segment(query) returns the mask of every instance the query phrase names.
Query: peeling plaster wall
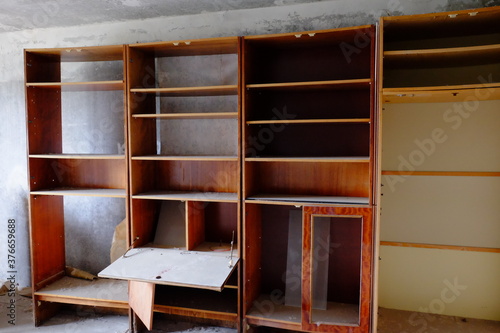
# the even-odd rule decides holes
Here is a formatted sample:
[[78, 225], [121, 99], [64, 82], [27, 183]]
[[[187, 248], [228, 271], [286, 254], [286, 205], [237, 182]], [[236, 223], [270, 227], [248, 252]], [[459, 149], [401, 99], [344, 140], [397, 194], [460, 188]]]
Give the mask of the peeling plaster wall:
[[[26, 144], [23, 60], [23, 49], [104, 45], [169, 40], [274, 33], [333, 28], [377, 23], [379, 16], [427, 13], [431, 12], [499, 5], [500, 1], [490, 0], [479, 1], [467, 0], [460, 1], [434, 0], [336, 0], [286, 6], [228, 11], [185, 16], [169, 17], [60, 28], [38, 29], [0, 34], [0, 110], [1, 114], [0, 131], [0, 280], [6, 280], [8, 276], [6, 245], [8, 219], [16, 219], [16, 253], [17, 281], [20, 286], [30, 285], [26, 158]], [[94, 230], [95, 243], [110, 243], [112, 228], [100, 233], [103, 222], [88, 213], [83, 204], [74, 218], [76, 224], [80, 218], [85, 221], [87, 230]], [[37, 22], [43, 22], [59, 15], [58, 6], [54, 6], [51, 11], [42, 11], [33, 19], [32, 26], [37, 27]], [[92, 245], [82, 245], [73, 247], [68, 255], [71, 256], [81, 252], [87, 259], [92, 257], [93, 252]], [[108, 218], [118, 224], [123, 217], [123, 213], [112, 213], [107, 207], [100, 207], [100, 213], [110, 211]], [[87, 269], [97, 271], [105, 260], [100, 261], [96, 259], [94, 265], [92, 260], [82, 264]], [[108, 205], [123, 211], [123, 203], [112, 202]], [[92, 200], [82, 200], [85, 204], [92, 205]]]

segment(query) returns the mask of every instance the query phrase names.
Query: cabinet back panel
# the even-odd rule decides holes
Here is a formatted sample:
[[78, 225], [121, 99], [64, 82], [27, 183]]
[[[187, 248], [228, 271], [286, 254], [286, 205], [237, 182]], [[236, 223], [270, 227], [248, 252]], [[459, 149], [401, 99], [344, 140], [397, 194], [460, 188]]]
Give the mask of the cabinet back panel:
[[358, 90], [341, 90], [295, 91], [291, 93], [288, 91], [252, 91], [247, 94], [247, 113], [246, 121], [255, 120], [288, 120], [311, 119], [331, 119], [354, 118], [370, 118], [370, 93], [368, 89], [360, 89]]
[[143, 246], [153, 241], [155, 236], [155, 232], [160, 212], [162, 201], [154, 200], [132, 199], [131, 204], [131, 214], [133, 223], [131, 225], [131, 243], [133, 243], [133, 247]]
[[126, 173], [124, 160], [88, 160], [66, 159], [48, 159], [30, 158], [29, 162], [30, 166], [30, 186], [31, 190], [36, 190], [49, 189], [61, 187], [67, 187], [102, 188], [118, 188], [122, 189], [126, 188]]
[[237, 244], [238, 238], [238, 228], [237, 224], [238, 220], [238, 205], [235, 203], [227, 203], [211, 202], [206, 204], [204, 211], [205, 215], [205, 241], [212, 242], [220, 242], [229, 244], [232, 239], [233, 230], [234, 232], [234, 238], [235, 244]]
[[488, 83], [493, 83], [500, 82], [500, 60], [492, 64], [482, 64], [451, 67], [449, 63], [442, 63], [443, 67], [430, 67], [418, 68], [418, 64], [413, 63], [414, 68], [402, 68], [387, 70], [384, 73], [384, 88], [441, 86], [452, 85], [474, 84], [478, 85]]
[[237, 192], [239, 186], [238, 175], [238, 169], [239, 167], [237, 162], [216, 161], [163, 161], [158, 163], [157, 186], [157, 190], [173, 190], [192, 191], [215, 192]]
[[28, 87], [26, 92], [27, 94], [27, 117], [29, 154], [35, 154], [62, 153], [62, 133], [61, 98], [59, 89], [44, 89]]
[[248, 196], [259, 194], [286, 194], [336, 196], [369, 197], [370, 190], [369, 171], [369, 163], [303, 163], [297, 162], [291, 163], [279, 162], [247, 163], [247, 167], [253, 168], [252, 172], [255, 184], [249, 191]]
[[247, 142], [255, 144], [247, 147], [247, 157], [254, 157], [253, 154], [262, 157], [330, 157], [361, 156], [368, 157], [370, 154], [370, 129], [369, 124], [365, 123], [359, 124], [322, 124], [284, 124], [262, 125], [251, 125], [248, 133]]
[[131, 118], [129, 125], [129, 130], [131, 134], [129, 139], [130, 145], [130, 154], [133, 156], [142, 156], [153, 155], [157, 154], [157, 145], [158, 147], [157, 138], [156, 123], [154, 119], [149, 119]]
[[26, 82], [59, 82], [61, 79], [61, 75], [60, 56], [56, 55], [50, 55], [38, 54], [27, 51], [25, 54], [25, 74]]
[[[279, 48], [270, 45], [265, 47], [257, 47], [249, 52], [255, 52], [255, 54], [251, 54], [252, 69], [247, 69], [247, 83], [251, 84], [264, 83], [298, 82], [307, 81], [340, 80], [370, 78], [370, 66], [371, 48], [369, 44], [362, 48], [355, 48], [360, 52], [349, 56], [349, 48], [345, 54], [342, 44], [332, 44], [324, 46], [300, 47]], [[355, 45], [350, 45], [352, 49]]]

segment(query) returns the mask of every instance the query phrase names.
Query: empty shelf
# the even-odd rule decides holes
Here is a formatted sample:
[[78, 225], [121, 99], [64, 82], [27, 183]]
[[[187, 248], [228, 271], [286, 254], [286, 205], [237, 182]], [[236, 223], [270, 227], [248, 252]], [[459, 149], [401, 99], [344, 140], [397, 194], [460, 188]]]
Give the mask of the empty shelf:
[[66, 196], [85, 196], [106, 197], [126, 198], [126, 193], [125, 189], [109, 189], [87, 188], [57, 188], [55, 189], [51, 189], [32, 191], [29, 193], [32, 195], [43, 195]]
[[257, 201], [261, 202], [270, 201], [284, 202], [311, 203], [339, 204], [369, 204], [369, 197], [355, 197], [333, 196], [319, 196], [297, 195], [291, 195], [269, 194], [259, 194], [257, 195], [252, 195], [245, 200], [250, 201]]
[[216, 202], [238, 202], [238, 197], [237, 193], [217, 192], [200, 192], [178, 191], [155, 191], [153, 192], [147, 192], [132, 196], [133, 199], [142, 199], [165, 200], [189, 200], [193, 201]]

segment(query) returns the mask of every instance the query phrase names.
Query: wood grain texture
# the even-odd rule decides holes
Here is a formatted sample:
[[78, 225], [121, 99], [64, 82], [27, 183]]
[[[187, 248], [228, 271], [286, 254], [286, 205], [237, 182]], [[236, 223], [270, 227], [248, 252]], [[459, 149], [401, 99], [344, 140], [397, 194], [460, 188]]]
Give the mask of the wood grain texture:
[[64, 217], [63, 198], [55, 196], [36, 196], [30, 196], [31, 217], [30, 220], [30, 230], [31, 252], [32, 286], [35, 291], [45, 286], [46, 280], [65, 271], [65, 248], [64, 225]]
[[129, 283], [129, 302], [130, 306], [138, 317], [142, 320], [148, 330], [152, 330], [153, 324], [153, 312], [155, 289], [155, 283], [150, 283], [130, 280]]
[[245, 195], [250, 196], [261, 193], [276, 194], [314, 195], [321, 196], [336, 196], [369, 197], [370, 193], [369, 167], [369, 163], [304, 163], [296, 162], [292, 163], [280, 162], [267, 162], [263, 163], [249, 162], [245, 162], [246, 176], [251, 178], [247, 181], [253, 183]]
[[58, 159], [51, 159], [29, 158], [30, 176], [30, 186], [31, 190], [39, 190], [63, 187], [88, 188], [106, 188], [125, 189], [127, 185], [127, 178], [126, 161], [123, 159], [89, 159], [85, 158], [81, 159], [72, 159], [68, 158]]
[[261, 206], [253, 204], [245, 204], [245, 213], [243, 219], [243, 232], [244, 238], [243, 261], [244, 266], [243, 277], [244, 282], [243, 299], [243, 313], [247, 314], [250, 309], [253, 305], [253, 302], [257, 299], [261, 292], [261, 266], [262, 248], [261, 244], [262, 238], [262, 219]]
[[130, 242], [132, 248], [143, 246], [153, 241], [155, 234], [156, 227], [160, 212], [161, 201], [155, 200], [131, 199], [131, 219], [134, 223], [131, 223]]
[[205, 241], [205, 232], [206, 228], [205, 223], [205, 203], [200, 202], [186, 201], [186, 245], [188, 251], [193, 250]]

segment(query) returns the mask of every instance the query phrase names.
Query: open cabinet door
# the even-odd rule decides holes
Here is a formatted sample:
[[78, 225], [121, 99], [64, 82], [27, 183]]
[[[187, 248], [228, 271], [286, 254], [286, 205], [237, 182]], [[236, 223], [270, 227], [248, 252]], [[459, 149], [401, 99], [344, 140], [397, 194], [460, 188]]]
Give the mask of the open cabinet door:
[[135, 313], [141, 320], [148, 330], [152, 330], [153, 320], [154, 295], [155, 291], [155, 284], [146, 282], [136, 281], [129, 281], [129, 304], [132, 309]]

